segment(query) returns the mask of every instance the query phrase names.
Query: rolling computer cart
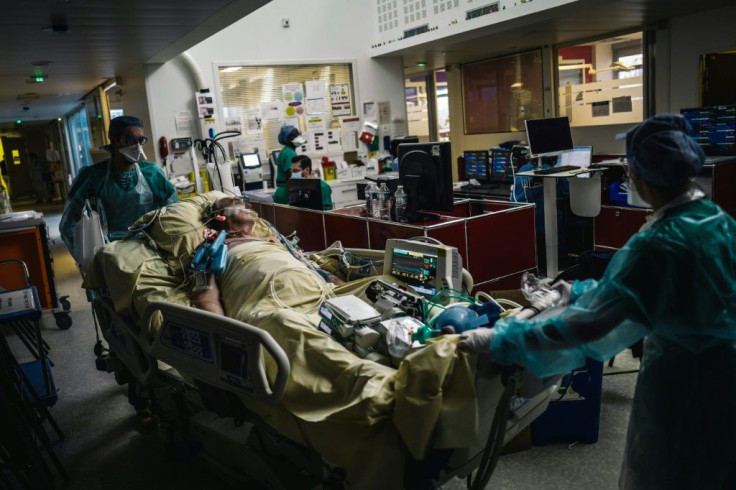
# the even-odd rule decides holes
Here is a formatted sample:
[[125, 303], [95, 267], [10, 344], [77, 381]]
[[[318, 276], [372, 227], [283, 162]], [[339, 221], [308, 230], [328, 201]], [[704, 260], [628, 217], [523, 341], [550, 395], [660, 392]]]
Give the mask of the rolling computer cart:
[[[13, 258], [21, 260], [26, 264], [31, 284], [36, 287], [42, 310], [52, 310], [57, 326], [61, 329], [68, 329], [73, 324], [69, 312], [71, 306], [66, 296], [58, 297], [55, 282], [53, 267], [53, 260], [48, 243], [48, 233], [43, 214], [35, 211], [23, 211], [0, 216], [0, 260]], [[8, 289], [21, 287], [23, 283], [23, 276], [17, 271], [11, 271], [3, 275], [3, 286]]]

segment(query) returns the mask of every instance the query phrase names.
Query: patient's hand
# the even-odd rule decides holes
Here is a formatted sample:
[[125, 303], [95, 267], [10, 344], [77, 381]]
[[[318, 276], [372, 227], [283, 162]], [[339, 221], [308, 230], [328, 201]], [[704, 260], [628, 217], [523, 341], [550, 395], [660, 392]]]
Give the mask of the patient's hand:
[[335, 275], [333, 274], [327, 274], [325, 277], [326, 282], [336, 285], [340, 285], [345, 284], [345, 281], [344, 281]]
[[213, 274], [209, 274], [208, 280], [207, 289], [203, 289], [192, 294], [190, 301], [191, 306], [220, 315], [225, 316], [225, 312], [222, 304], [220, 300], [220, 294], [219, 287]]

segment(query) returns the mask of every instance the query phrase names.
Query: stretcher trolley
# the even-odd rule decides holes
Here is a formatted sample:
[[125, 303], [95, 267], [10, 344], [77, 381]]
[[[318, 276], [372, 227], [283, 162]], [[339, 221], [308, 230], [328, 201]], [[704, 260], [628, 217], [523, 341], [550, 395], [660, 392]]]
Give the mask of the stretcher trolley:
[[[71, 306], [68, 300], [68, 296], [59, 296], [56, 288], [52, 257], [48, 242], [48, 230], [42, 213], [33, 211], [23, 211], [0, 216], [0, 260], [13, 258], [21, 260], [26, 264], [31, 284], [36, 287], [41, 308], [44, 311], [52, 310], [58, 329], [68, 329], [73, 324], [69, 313]], [[3, 275], [4, 288], [20, 288], [24, 280], [23, 276], [16, 270]]]

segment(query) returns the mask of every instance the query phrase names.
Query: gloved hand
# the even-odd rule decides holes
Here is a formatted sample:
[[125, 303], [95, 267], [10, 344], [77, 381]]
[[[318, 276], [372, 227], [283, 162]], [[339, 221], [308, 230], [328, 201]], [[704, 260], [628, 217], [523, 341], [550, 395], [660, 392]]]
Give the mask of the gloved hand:
[[572, 284], [563, 280], [561, 280], [556, 282], [550, 286], [551, 289], [557, 291], [560, 295], [560, 299], [557, 303], [557, 306], [567, 306], [570, 300], [572, 289]]
[[463, 332], [458, 343], [458, 348], [468, 351], [471, 351], [481, 353], [488, 353], [490, 349], [490, 342], [493, 332], [492, 328], [481, 328], [483, 327]]

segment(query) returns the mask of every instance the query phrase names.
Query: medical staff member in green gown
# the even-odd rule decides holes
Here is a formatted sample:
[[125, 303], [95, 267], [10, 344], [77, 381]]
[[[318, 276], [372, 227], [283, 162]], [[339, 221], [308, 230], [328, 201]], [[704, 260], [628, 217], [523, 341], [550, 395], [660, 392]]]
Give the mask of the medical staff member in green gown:
[[493, 328], [480, 328], [461, 335], [460, 347], [488, 353], [493, 361], [506, 365], [517, 364], [540, 376], [565, 372], [583, 365], [587, 357], [604, 361], [644, 337], [644, 353], [635, 391], [619, 485], [622, 489], [736, 489], [736, 222], [693, 184], [705, 161], [702, 149], [689, 135], [690, 126], [682, 116], [658, 114], [625, 133], [629, 177], [639, 195], [651, 205], [653, 211], [640, 231], [614, 256], [600, 282], [590, 280], [555, 286], [569, 295], [569, 306], [560, 314], [544, 320], [501, 319]]
[[285, 125], [281, 127], [278, 136], [278, 142], [283, 145], [276, 162], [276, 176], [275, 183], [277, 188], [286, 186], [287, 177], [292, 168], [292, 161], [296, 155], [296, 147], [303, 145], [306, 141], [296, 127], [289, 125]]
[[81, 216], [86, 199], [94, 197], [103, 208], [108, 230], [108, 235], [111, 240], [122, 238], [127, 232], [129, 226], [143, 214], [178, 200], [177, 192], [156, 163], [146, 162], [142, 146], [147, 140], [143, 133], [144, 126], [141, 119], [133, 116], [120, 116], [111, 120], [108, 134], [110, 143], [107, 148], [111, 154], [110, 159], [82, 168], [72, 184], [60, 224], [61, 237], [75, 258], [74, 230]]

